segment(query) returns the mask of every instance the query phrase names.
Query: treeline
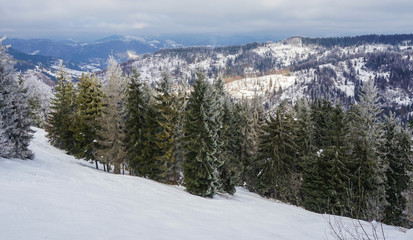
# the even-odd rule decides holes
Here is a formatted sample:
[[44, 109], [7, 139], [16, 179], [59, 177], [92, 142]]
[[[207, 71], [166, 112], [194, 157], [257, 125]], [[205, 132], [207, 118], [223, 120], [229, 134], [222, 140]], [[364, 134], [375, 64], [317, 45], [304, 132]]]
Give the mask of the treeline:
[[341, 37], [319, 38], [303, 38], [302, 40], [304, 45], [314, 44], [326, 47], [333, 47], [337, 46], [344, 47], [355, 46], [359, 46], [365, 44], [388, 44], [393, 45], [400, 44], [406, 41], [413, 41], [413, 34], [404, 34], [384, 35], [380, 35], [372, 34], [370, 35], [365, 35], [353, 37]]
[[59, 75], [47, 128], [51, 143], [80, 158], [102, 163], [106, 171], [117, 173], [127, 171], [131, 174], [170, 184], [183, 184], [190, 193], [205, 197], [211, 197], [218, 193], [234, 194], [236, 186], [243, 186], [261, 195], [302, 206], [309, 210], [322, 213], [329, 213], [370, 220], [374, 219], [397, 225], [409, 224], [406, 214], [406, 193], [412, 190], [411, 178], [412, 168], [412, 144], [409, 132], [399, 124], [393, 113], [383, 118], [379, 117], [381, 110], [377, 90], [372, 79], [361, 87], [358, 102], [347, 111], [338, 103], [334, 104], [327, 98], [309, 102], [304, 98], [292, 105], [283, 101], [273, 112], [265, 113], [260, 98], [237, 100], [232, 99], [224, 92], [224, 82], [220, 79], [211, 85], [202, 73], [197, 73], [197, 78], [189, 93], [186, 86], [172, 86], [167, 75], [153, 88], [140, 81], [136, 71], [125, 77], [116, 62], [111, 58], [103, 86], [94, 75], [83, 75], [77, 84], [73, 84], [61, 68]]
[[30, 117], [31, 113], [31, 109], [29, 103], [29, 98], [27, 94], [27, 90], [23, 85], [23, 81], [20, 74], [18, 78], [13, 66], [13, 61], [7, 52], [7, 48], [1, 44], [4, 39], [0, 39], [0, 157], [7, 158], [32, 159], [34, 156], [32, 152], [28, 147], [33, 136], [33, 132], [30, 128], [32, 121]]

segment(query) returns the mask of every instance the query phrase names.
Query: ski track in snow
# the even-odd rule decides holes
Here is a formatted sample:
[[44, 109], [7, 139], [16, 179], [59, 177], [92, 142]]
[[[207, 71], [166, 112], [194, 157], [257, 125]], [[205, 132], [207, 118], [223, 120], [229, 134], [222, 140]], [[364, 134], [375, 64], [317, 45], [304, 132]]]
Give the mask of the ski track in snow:
[[[150, 239], [250, 239], [311, 240], [330, 239], [328, 225], [323, 215], [310, 212], [298, 207], [262, 198], [242, 188], [237, 188], [236, 194], [232, 197], [217, 196], [212, 199], [206, 199], [188, 194], [183, 187], [165, 185], [149, 180], [137, 177], [111, 174], [95, 170], [94, 165], [74, 158], [51, 146], [47, 141], [44, 130], [37, 129], [31, 147], [36, 156], [34, 160], [0, 159], [0, 240], [39, 239]], [[413, 240], [413, 229], [409, 230], [406, 234], [394, 227], [384, 226], [389, 240]], [[339, 218], [346, 224], [353, 224], [349, 218]]]

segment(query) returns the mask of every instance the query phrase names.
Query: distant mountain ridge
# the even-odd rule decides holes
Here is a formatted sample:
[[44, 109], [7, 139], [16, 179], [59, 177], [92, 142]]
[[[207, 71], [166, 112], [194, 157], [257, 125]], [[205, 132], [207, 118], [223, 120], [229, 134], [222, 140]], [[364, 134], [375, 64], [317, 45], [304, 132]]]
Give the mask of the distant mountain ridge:
[[20, 39], [6, 39], [3, 43], [11, 45], [12, 48], [23, 53], [31, 55], [38, 55], [52, 57], [61, 59], [81, 65], [92, 64], [101, 69], [105, 67], [106, 61], [109, 55], [113, 55], [120, 61], [124, 61], [128, 60], [128, 51], [134, 52], [136, 54], [151, 53], [162, 48], [179, 47], [183, 46], [171, 40], [165, 41], [147, 41], [142, 38], [138, 38], [118, 36], [114, 35], [96, 41], [88, 42], [77, 42], [68, 40], [64, 41], [54, 41], [46, 39], [32, 39], [28, 40]]
[[[374, 78], [380, 93], [385, 112], [394, 111], [403, 121], [412, 120], [413, 113], [413, 34], [398, 34], [396, 35], [370, 35], [334, 38], [317, 38], [293, 37], [277, 42], [255, 42], [242, 45], [218, 46], [198, 46], [186, 47], [174, 41], [151, 38], [129, 37], [114, 35], [91, 42], [77, 42], [73, 41], [55, 42], [48, 40], [13, 40], [5, 43], [13, 45], [9, 52], [17, 59], [17, 67], [22, 66], [40, 71], [49, 76], [53, 76], [59, 59], [66, 59], [64, 64], [72, 75], [77, 76], [86, 71], [98, 71], [103, 69], [108, 55], [116, 53], [126, 74], [135, 66], [141, 74], [141, 79], [152, 84], [161, 79], [162, 73], [167, 72], [175, 82], [187, 81], [191, 84], [195, 80], [197, 71], [203, 71], [210, 80], [222, 77], [227, 81], [227, 90], [235, 97], [246, 97], [256, 94], [262, 95], [267, 109], [270, 110], [282, 100], [294, 101], [300, 97], [314, 98], [327, 96], [338, 100], [346, 106], [358, 100], [358, 90], [367, 79]], [[142, 52], [149, 51], [149, 54], [139, 54], [138, 47], [143, 45]], [[53, 57], [42, 57], [43, 52], [53, 54]], [[68, 49], [78, 49], [72, 51], [69, 57], [65, 57], [68, 53]], [[98, 76], [103, 77], [105, 72], [100, 72]], [[78, 60], [83, 58], [87, 63]], [[53, 53], [53, 48], [58, 50]]]
[[227, 90], [236, 98], [247, 97], [257, 94], [263, 97], [266, 107], [269, 111], [282, 100], [293, 102], [297, 99], [303, 97], [310, 99], [329, 97], [341, 102], [346, 107], [358, 100], [358, 93], [364, 82], [371, 78], [374, 79], [381, 95], [384, 112], [393, 111], [404, 121], [413, 120], [413, 34], [403, 34], [401, 35], [371, 35], [352, 37], [315, 39], [300, 37], [294, 37], [278, 42], [251, 43], [245, 45], [209, 48], [205, 47], [197, 47], [170, 49], [161, 50], [154, 53], [140, 57], [123, 65], [125, 72], [130, 72], [133, 67], [137, 68], [141, 75], [141, 80], [152, 83], [160, 80], [163, 72], [167, 72], [174, 81], [185, 81], [192, 83], [196, 78], [196, 71], [203, 71], [211, 81], [221, 76], [227, 81]]

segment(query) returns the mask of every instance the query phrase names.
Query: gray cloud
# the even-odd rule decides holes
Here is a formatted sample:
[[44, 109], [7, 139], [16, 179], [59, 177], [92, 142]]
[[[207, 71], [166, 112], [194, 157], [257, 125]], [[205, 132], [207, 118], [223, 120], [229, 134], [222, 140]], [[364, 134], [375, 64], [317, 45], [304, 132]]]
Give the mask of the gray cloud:
[[413, 19], [413, 2], [409, 0], [395, 0], [391, 1], [383, 0], [269, 0], [210, 0], [206, 1], [186, 0], [62, 0], [0, 0], [0, 35], [6, 34], [15, 37], [46, 37], [101, 36], [112, 34], [139, 35], [146, 34], [179, 33], [236, 34], [251, 34], [259, 32], [271, 33], [285, 36], [290, 35], [325, 36], [350, 35], [373, 33], [408, 33], [412, 31]]

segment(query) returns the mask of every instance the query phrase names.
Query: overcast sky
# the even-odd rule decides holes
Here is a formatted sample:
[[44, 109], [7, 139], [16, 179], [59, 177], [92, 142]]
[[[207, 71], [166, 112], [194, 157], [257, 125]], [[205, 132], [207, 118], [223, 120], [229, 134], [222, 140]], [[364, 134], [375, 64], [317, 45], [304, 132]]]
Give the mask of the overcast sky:
[[72, 38], [81, 40], [102, 37], [114, 34], [137, 36], [149, 34], [167, 34], [196, 33], [230, 35], [252, 35], [260, 33], [281, 37], [296, 36], [336, 36], [368, 34], [374, 33], [378, 34], [413, 33], [413, 0], [204, 0], [200, 1], [196, 0], [0, 0], [0, 35], [5, 35], [9, 37], [36, 38], [48, 37], [61, 39]]

